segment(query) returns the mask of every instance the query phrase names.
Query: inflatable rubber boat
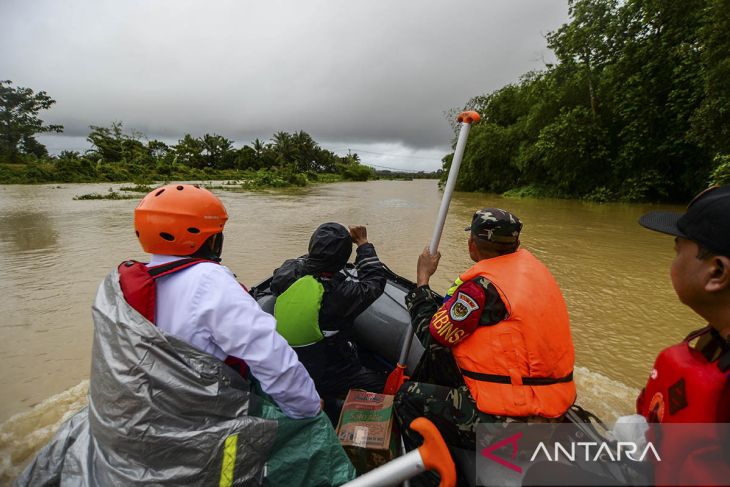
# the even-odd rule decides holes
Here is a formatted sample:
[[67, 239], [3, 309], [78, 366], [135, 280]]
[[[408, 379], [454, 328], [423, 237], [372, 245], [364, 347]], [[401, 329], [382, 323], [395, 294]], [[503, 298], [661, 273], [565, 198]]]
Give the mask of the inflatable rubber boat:
[[[406, 307], [405, 298], [408, 292], [417, 285], [413, 282], [386, 269], [388, 277], [384, 293], [367, 309], [355, 320], [354, 338], [357, 343], [358, 348], [375, 355], [393, 368], [398, 361], [403, 343], [411, 331], [410, 316]], [[270, 291], [271, 277], [254, 286], [250, 291], [263, 310], [273, 315], [276, 298]], [[423, 348], [418, 340], [413, 340], [407, 362], [407, 372], [411, 372], [418, 362], [423, 352]], [[356, 271], [353, 266], [349, 265], [343, 272], [348, 275], [348, 279], [357, 279]]]
[[[356, 318], [353, 336], [364, 363], [374, 358], [378, 363], [391, 370], [398, 361], [404, 342], [412, 331], [410, 316], [405, 303], [405, 297], [416, 286], [414, 282], [393, 272], [386, 267], [387, 281], [384, 292], [372, 305]], [[479, 465], [475, 451], [450, 448], [453, 459], [459, 472], [459, 484], [476, 485], [522, 485], [522, 479], [517, 479], [497, 464], [490, 466]], [[564, 423], [573, 425], [576, 435], [580, 438], [598, 442], [607, 441], [605, 425], [593, 414], [576, 405], [565, 414]], [[596, 465], [584, 464], [568, 474], [587, 474], [594, 480], [596, 476], [603, 477], [613, 485], [629, 485], [642, 480], [643, 473], [636, 471], [635, 466], [618, 465], [614, 468]], [[263, 310], [273, 315], [276, 298], [270, 290], [271, 277], [254, 286], [250, 291]], [[413, 338], [405, 365], [407, 374], [412, 373], [424, 350], [419, 340]], [[349, 264], [342, 272], [350, 279], [357, 280], [356, 270]]]

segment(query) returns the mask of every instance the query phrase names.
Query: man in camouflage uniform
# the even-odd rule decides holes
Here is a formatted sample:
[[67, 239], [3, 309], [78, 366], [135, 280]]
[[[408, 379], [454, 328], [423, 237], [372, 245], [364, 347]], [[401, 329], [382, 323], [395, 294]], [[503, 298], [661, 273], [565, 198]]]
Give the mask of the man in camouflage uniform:
[[[507, 307], [495, 285], [486, 277], [479, 275], [464, 282], [457, 280], [442, 302], [428, 287], [429, 279], [436, 270], [441, 253], [431, 256], [427, 247], [419, 257], [417, 269], [417, 286], [405, 297], [415, 334], [424, 346], [425, 351], [409, 382], [404, 384], [395, 398], [396, 415], [407, 436], [409, 431], [405, 426], [418, 416], [425, 416], [436, 424], [448, 446], [475, 450], [477, 424], [510, 421], [549, 421], [550, 419], [532, 416], [510, 418], [480, 411], [464, 379], [465, 370], [460, 370], [451, 349], [464, 340], [480, 327], [490, 327], [510, 318]], [[507, 211], [495, 208], [487, 208], [475, 212], [470, 228], [469, 249], [471, 259], [475, 262], [517, 252], [522, 224], [516, 216]], [[406, 437], [407, 446], [414, 447], [421, 441], [416, 437]], [[572, 340], [565, 344], [572, 355]], [[572, 370], [566, 381], [572, 379]]]
[[[417, 269], [417, 286], [405, 297], [415, 334], [426, 349], [411, 378], [401, 389], [395, 399], [397, 417], [404, 426], [417, 417], [425, 415], [436, 424], [447, 444], [455, 447], [471, 449], [475, 447], [476, 424], [502, 421], [500, 417], [484, 413], [478, 410], [458, 368], [450, 349], [441, 345], [432, 338], [430, 331], [430, 323], [435, 314], [444, 306], [459, 285], [457, 280], [443, 301], [431, 291], [428, 283], [439, 262], [440, 252], [432, 257], [427, 247], [419, 257]], [[515, 251], [519, 245], [519, 233], [523, 224], [514, 215], [503, 210], [490, 208], [477, 211], [473, 217], [471, 227], [465, 228], [478, 238], [494, 243], [496, 248], [505, 253]], [[486, 291], [479, 322], [485, 325], [498, 323], [506, 317], [507, 311], [494, 285], [480, 278], [480, 284]], [[416, 438], [409, 438], [408, 443], [417, 444]], [[411, 430], [403, 428], [407, 433]]]

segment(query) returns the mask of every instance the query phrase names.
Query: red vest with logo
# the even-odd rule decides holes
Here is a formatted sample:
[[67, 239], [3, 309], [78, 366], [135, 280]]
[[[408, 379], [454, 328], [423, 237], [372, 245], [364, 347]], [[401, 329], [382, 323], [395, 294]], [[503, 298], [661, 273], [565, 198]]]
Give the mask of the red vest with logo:
[[494, 325], [478, 327], [473, 333], [451, 350], [479, 410], [487, 413], [519, 417], [533, 416], [558, 417], [565, 413], [576, 399], [576, 388], [573, 380], [574, 350], [570, 330], [567, 308], [557, 283], [547, 268], [527, 250], [521, 249], [516, 252], [480, 261], [459, 277], [464, 283], [482, 275], [495, 286], [508, 312], [508, 318]]
[[[156, 294], [156, 280], [160, 278], [174, 273], [203, 262], [217, 263], [211, 260], [192, 258], [184, 258], [179, 260], [155, 266], [148, 267], [143, 263], [135, 261], [126, 261], [118, 266], [121, 290], [127, 303], [153, 324], [155, 324]], [[229, 355], [224, 362], [244, 377], [248, 377], [248, 367], [244, 360]]]
[[[649, 432], [648, 439], [659, 441], [661, 462], [655, 462], [655, 484], [660, 485], [721, 485], [725, 485], [730, 477], [730, 398], [730, 349], [723, 345], [721, 339], [709, 336], [712, 328], [708, 327], [692, 333], [683, 342], [665, 349], [658, 355], [646, 386], [637, 399], [637, 412], [642, 415], [651, 423], [660, 423], [668, 425], [702, 423], [675, 429], [669, 426]], [[690, 342], [699, 338], [704, 342], [700, 350], [692, 346]]]

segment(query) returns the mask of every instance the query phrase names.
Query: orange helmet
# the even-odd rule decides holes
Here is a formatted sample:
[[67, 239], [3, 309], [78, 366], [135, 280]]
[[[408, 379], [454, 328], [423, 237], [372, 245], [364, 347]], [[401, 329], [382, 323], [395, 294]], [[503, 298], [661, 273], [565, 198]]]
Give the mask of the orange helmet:
[[196, 185], [182, 184], [170, 184], [154, 190], [145, 196], [135, 210], [134, 217], [135, 231], [144, 251], [148, 253], [171, 255], [190, 255], [196, 252], [210, 236], [222, 232], [228, 215], [221, 201], [209, 191]]

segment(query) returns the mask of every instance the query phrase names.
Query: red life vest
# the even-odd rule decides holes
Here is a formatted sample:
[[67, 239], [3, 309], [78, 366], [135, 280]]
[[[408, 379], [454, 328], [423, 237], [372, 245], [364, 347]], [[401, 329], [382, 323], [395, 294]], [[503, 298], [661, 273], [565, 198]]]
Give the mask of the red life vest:
[[[650, 423], [675, 424], [693, 424], [685, 428], [668, 426], [649, 433], [650, 439], [659, 441], [662, 462], [655, 462], [655, 485], [719, 485], [718, 481], [725, 483], [730, 476], [730, 451], [727, 437], [730, 420], [730, 349], [718, 338], [706, 335], [713, 331], [709, 326], [691, 334], [682, 342], [664, 349], [657, 357], [646, 386], [637, 399], [637, 412], [645, 417]], [[701, 350], [691, 346], [690, 342], [702, 336], [706, 340]]]
[[[156, 280], [160, 278], [174, 273], [203, 262], [218, 263], [210, 260], [195, 258], [184, 258], [175, 261], [155, 266], [148, 267], [143, 263], [131, 260], [121, 263], [118, 267], [120, 279], [120, 286], [125, 299], [132, 307], [153, 324], [155, 324], [156, 292]], [[229, 355], [224, 362], [235, 370], [242, 376], [247, 378], [249, 369], [244, 360]]]

